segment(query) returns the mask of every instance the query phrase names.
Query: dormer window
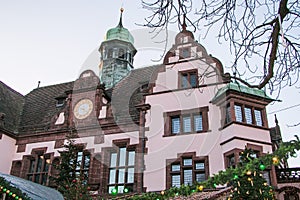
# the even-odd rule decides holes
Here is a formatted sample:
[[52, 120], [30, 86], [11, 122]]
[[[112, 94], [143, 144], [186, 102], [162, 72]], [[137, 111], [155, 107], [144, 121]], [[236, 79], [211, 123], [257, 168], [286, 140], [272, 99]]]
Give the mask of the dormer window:
[[57, 97], [56, 100], [56, 107], [59, 108], [57, 107], [62, 107], [64, 105], [66, 98], [65, 96], [59, 96], [61, 97]]
[[198, 79], [197, 70], [190, 70], [188, 71], [180, 72], [179, 79], [179, 88], [192, 88], [197, 86], [198, 84]]

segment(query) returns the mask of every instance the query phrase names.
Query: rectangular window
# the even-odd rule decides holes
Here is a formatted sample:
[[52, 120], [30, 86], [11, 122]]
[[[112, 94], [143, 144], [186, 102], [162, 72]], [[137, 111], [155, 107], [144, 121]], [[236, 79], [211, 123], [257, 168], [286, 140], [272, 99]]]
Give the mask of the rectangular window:
[[48, 175], [49, 168], [50, 164], [50, 156], [51, 155], [47, 154], [38, 153], [31, 158], [30, 161], [29, 169], [27, 175], [27, 179], [34, 182], [44, 185], [47, 185]]
[[198, 84], [198, 77], [197, 70], [190, 70], [192, 71], [180, 72], [180, 81], [179, 79], [180, 83], [180, 88], [192, 88], [197, 86]]
[[247, 125], [248, 124], [252, 124], [253, 123], [252, 118], [252, 113], [251, 108], [245, 107], [244, 109], [245, 113], [245, 117]]
[[203, 124], [202, 115], [201, 113], [199, 114], [194, 114], [194, 131], [196, 132], [203, 131]]
[[182, 111], [183, 115], [178, 115], [178, 111], [168, 113], [164, 114], [165, 118], [166, 118], [165, 135], [175, 135], [179, 134], [198, 133], [208, 131], [208, 107], [204, 107], [204, 108], [193, 109], [189, 110], [184, 110]]
[[191, 169], [187, 169], [189, 170], [184, 170], [184, 174], [183, 172], [184, 178], [184, 185], [192, 185], [193, 181], [193, 170]]
[[190, 53], [189, 48], [183, 48], [179, 51], [181, 52], [181, 56], [182, 58], [186, 58], [190, 57]]
[[195, 181], [200, 182], [204, 181], [207, 177], [206, 172], [207, 174], [206, 169], [209, 167], [205, 165], [205, 160], [197, 158], [198, 157], [181, 157], [180, 159], [172, 163], [168, 164], [169, 169], [169, 174], [171, 182], [167, 183], [167, 187], [179, 187], [182, 185], [192, 185]]
[[171, 180], [172, 178], [171, 182], [172, 181], [171, 185], [173, 186], [171, 187], [178, 187], [178, 189], [181, 185], [180, 182], [181, 184], [180, 175], [172, 175]]
[[177, 117], [172, 117], [172, 134], [176, 134], [180, 133], [180, 117], [176, 116]]
[[262, 118], [263, 114], [262, 109], [259, 109], [254, 107], [250, 105], [236, 104], [234, 104], [233, 111], [234, 109], [234, 113], [231, 113], [231, 109], [230, 104], [228, 104], [225, 109], [225, 124], [227, 124], [231, 122], [233, 118], [233, 114], [235, 117], [235, 121], [237, 122], [241, 122], [247, 124], [258, 126], [264, 126], [263, 117]]
[[258, 126], [263, 126], [262, 118], [261, 111], [256, 109], [255, 108], [254, 113], [256, 124]]
[[108, 188], [108, 193], [111, 193], [112, 189], [115, 188], [117, 189], [118, 193], [123, 193], [123, 189], [126, 187], [127, 188], [132, 188], [134, 182], [135, 160], [135, 151], [131, 150], [129, 150], [125, 147], [120, 147], [117, 152], [112, 152], [110, 155], [110, 161]]
[[191, 120], [190, 116], [184, 116], [183, 119], [183, 131], [184, 133], [188, 133], [191, 132], [192, 128], [191, 130]]
[[242, 112], [242, 107], [239, 105], [234, 105], [235, 115], [235, 116], [237, 122], [242, 122], [243, 121]]

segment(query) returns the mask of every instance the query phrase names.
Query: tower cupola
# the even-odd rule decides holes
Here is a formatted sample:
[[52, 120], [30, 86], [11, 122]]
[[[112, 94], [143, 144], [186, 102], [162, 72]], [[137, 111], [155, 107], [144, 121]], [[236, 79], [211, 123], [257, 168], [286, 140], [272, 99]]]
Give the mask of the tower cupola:
[[124, 27], [122, 21], [124, 8], [121, 8], [120, 19], [118, 25], [114, 28], [109, 29], [106, 34], [106, 40], [102, 42], [99, 51], [101, 55], [100, 72], [99, 76], [101, 82], [105, 84], [106, 88], [111, 88], [125, 77], [127, 76], [129, 72], [133, 69], [133, 58], [137, 51], [134, 46], [134, 39], [130, 32]]

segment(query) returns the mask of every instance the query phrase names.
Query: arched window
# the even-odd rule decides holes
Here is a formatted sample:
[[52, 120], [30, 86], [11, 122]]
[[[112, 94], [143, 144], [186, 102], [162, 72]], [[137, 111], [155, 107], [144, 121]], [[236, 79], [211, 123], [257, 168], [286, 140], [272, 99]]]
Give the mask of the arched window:
[[125, 53], [124, 49], [120, 48], [118, 54], [118, 58], [125, 59]]
[[112, 58], [113, 56], [113, 49], [109, 49], [107, 54], [107, 58]]

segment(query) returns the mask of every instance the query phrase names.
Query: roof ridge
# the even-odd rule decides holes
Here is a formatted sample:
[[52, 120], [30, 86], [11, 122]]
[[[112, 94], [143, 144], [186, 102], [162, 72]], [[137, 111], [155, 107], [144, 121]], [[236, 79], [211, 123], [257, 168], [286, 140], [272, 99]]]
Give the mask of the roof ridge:
[[22, 97], [26, 96], [24, 95], [23, 95], [19, 92], [15, 90], [11, 87], [6, 84], [2, 81], [0, 79], [0, 84], [4, 85], [4, 86], [12, 92], [13, 92], [18, 95]]
[[61, 83], [56, 84], [48, 85], [40, 87], [38, 87], [34, 89], [27, 94], [25, 96], [29, 94], [34, 91], [42, 89], [46, 89], [52, 87], [56, 87], [60, 85], [72, 84], [76, 81], [71, 81], [67, 82]]

